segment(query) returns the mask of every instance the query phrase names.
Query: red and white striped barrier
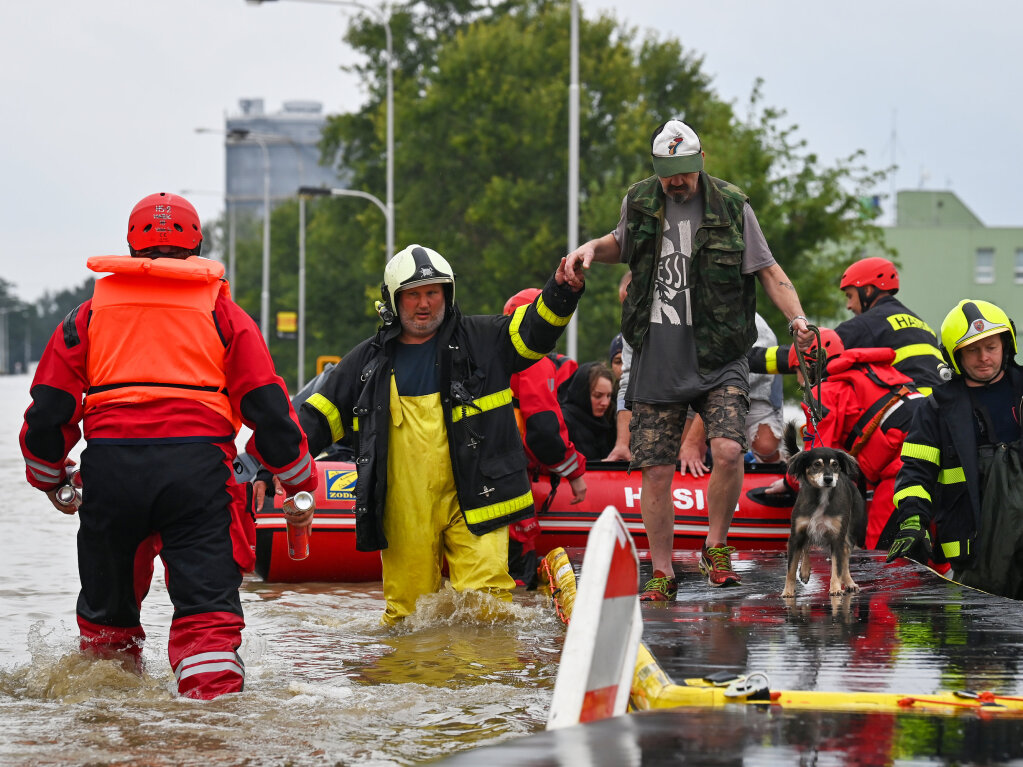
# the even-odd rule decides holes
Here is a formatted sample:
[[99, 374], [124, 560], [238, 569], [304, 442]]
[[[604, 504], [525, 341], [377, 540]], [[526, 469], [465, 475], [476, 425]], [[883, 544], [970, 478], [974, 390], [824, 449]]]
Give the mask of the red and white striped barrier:
[[639, 564], [634, 542], [616, 508], [608, 505], [597, 519], [588, 538], [578, 589], [567, 632], [546, 729], [555, 729], [622, 714], [626, 711], [642, 628], [638, 594]]

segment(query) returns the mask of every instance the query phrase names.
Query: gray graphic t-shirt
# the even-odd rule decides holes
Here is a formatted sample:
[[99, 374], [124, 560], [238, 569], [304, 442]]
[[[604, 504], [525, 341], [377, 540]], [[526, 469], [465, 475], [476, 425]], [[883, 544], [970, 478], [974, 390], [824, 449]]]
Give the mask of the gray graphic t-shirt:
[[[703, 195], [699, 193], [681, 205], [670, 198], [666, 201], [665, 224], [651, 310], [650, 325], [642, 350], [633, 359], [627, 398], [631, 401], [666, 404], [688, 403], [709, 391], [724, 385], [737, 386], [749, 391], [749, 370], [744, 350], [738, 350], [736, 360], [707, 375], [702, 375], [698, 369], [693, 327], [703, 318], [693, 316], [690, 295], [692, 285], [690, 273], [694, 236], [702, 222], [704, 207]], [[743, 255], [742, 274], [750, 274], [775, 263], [752, 208], [746, 203], [743, 212], [743, 234], [746, 247]], [[626, 234], [626, 201], [623, 200], [620, 220], [614, 234], [620, 246]]]

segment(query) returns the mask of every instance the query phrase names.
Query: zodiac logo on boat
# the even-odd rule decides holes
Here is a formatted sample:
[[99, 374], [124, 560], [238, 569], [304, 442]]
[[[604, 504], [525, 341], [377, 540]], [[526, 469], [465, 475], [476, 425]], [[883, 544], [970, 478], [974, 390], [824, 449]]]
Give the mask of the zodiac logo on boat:
[[355, 488], [357, 477], [357, 471], [326, 470], [325, 474], [327, 489], [326, 494], [327, 500], [340, 500], [344, 501], [348, 500], [355, 501]]

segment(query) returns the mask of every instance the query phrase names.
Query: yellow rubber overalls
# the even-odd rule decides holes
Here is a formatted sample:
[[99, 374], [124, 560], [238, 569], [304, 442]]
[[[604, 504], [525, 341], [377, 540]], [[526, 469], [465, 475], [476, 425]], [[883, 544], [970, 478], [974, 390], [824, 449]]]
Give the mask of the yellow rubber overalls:
[[451, 584], [456, 591], [482, 590], [509, 602], [515, 583], [508, 573], [508, 528], [504, 527], [478, 537], [468, 530], [458, 502], [439, 393], [409, 397], [399, 396], [393, 375], [390, 384], [390, 414], [387, 487], [383, 524], [389, 547], [382, 551], [383, 589], [386, 606], [381, 622], [391, 625], [413, 612], [418, 596], [438, 591], [442, 584], [441, 566], [446, 556]]

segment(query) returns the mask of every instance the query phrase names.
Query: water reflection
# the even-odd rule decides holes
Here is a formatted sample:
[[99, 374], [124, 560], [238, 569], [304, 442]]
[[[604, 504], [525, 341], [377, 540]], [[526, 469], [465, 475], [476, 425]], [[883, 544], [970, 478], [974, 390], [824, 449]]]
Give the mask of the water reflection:
[[669, 607], [644, 608], [644, 640], [671, 679], [699, 678], [717, 672], [745, 673], [753, 669], [767, 671], [773, 689], [793, 689], [927, 693], [943, 689], [997, 690], [1013, 696], [1023, 692], [1020, 657], [1023, 646], [1023, 603], [995, 597], [943, 580], [906, 561], [885, 565], [883, 554], [861, 551], [854, 553], [851, 567], [862, 592], [836, 597], [828, 595], [827, 563], [814, 560], [814, 575], [793, 601], [778, 597], [784, 581], [784, 552], [763, 552], [743, 555], [747, 568], [740, 588], [712, 589], [699, 574], [695, 552], [676, 554], [676, 572], [680, 579], [678, 601]]

